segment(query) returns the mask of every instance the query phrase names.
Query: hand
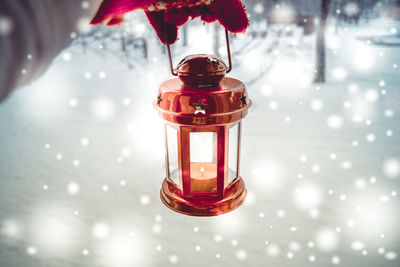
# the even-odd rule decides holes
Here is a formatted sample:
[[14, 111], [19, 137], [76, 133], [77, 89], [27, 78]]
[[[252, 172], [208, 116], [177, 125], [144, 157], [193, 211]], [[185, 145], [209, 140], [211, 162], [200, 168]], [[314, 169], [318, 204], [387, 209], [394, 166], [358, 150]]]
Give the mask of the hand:
[[217, 21], [229, 31], [235, 33], [240, 33], [245, 31], [249, 23], [245, 9], [240, 0], [166, 0], [162, 1], [148, 0], [103, 0], [96, 14], [90, 24], [97, 24], [107, 22], [107, 25], [118, 25], [123, 21], [122, 18], [125, 13], [138, 9], [143, 9], [146, 13], [148, 19], [150, 23], [155, 30], [160, 40], [165, 44], [167, 41], [171, 44], [177, 40], [178, 27], [183, 25], [190, 19], [198, 17], [203, 21], [207, 23]]

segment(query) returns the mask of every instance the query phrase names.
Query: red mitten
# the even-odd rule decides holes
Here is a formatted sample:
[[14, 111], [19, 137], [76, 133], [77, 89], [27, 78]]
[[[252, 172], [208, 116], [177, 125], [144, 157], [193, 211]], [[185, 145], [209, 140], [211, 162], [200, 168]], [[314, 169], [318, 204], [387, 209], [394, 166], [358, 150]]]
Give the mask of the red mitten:
[[97, 24], [102, 23], [106, 21], [109, 25], [114, 25], [113, 20], [120, 20], [125, 13], [138, 9], [145, 9], [151, 5], [155, 0], [103, 0], [101, 4], [91, 22], [91, 24]]
[[235, 33], [240, 33], [245, 31], [249, 23], [245, 9], [240, 0], [162, 0], [158, 1], [152, 0], [103, 0], [96, 14], [90, 24], [97, 24], [106, 21], [108, 25], [114, 25], [122, 23], [122, 16], [126, 13], [136, 9], [141, 9], [145, 10], [148, 19], [153, 28], [155, 29], [158, 36], [164, 44], [167, 40], [171, 44], [177, 40], [177, 35], [178, 27], [187, 22], [189, 18], [193, 18], [200, 17], [204, 22], [209, 23], [218, 20], [220, 24], [224, 26], [229, 31]]

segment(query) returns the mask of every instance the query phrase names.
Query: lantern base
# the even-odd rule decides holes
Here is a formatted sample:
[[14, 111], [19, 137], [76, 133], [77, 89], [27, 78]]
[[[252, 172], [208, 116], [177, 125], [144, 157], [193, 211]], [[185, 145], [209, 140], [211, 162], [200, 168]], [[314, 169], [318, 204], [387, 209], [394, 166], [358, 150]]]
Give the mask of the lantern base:
[[164, 179], [160, 195], [162, 202], [169, 208], [175, 211], [186, 215], [195, 216], [215, 216], [232, 211], [240, 206], [245, 200], [247, 193], [243, 179], [239, 176], [234, 182], [225, 189], [225, 196], [221, 199], [186, 199], [179, 195], [178, 189], [175, 184], [167, 179]]

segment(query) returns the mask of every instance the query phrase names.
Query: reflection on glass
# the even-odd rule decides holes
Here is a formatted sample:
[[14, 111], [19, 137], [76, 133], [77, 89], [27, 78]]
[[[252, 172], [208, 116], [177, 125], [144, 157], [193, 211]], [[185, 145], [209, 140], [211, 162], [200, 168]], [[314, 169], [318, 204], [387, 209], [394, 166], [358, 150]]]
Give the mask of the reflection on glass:
[[229, 129], [229, 145], [228, 166], [228, 184], [229, 184], [238, 177], [238, 169], [237, 171], [238, 163], [238, 155], [239, 127], [237, 123], [236, 125], [235, 125]]
[[179, 183], [179, 175], [178, 156], [177, 135], [177, 129], [173, 128], [173, 127], [167, 124], [166, 125], [167, 147], [168, 156], [167, 167], [168, 178], [172, 181], [179, 187], [181, 187]]

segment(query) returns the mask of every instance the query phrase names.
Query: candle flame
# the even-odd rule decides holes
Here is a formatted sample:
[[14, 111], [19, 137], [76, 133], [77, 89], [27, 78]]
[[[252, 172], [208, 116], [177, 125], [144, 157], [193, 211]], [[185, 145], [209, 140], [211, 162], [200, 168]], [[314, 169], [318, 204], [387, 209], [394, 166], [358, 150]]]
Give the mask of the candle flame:
[[204, 175], [205, 170], [203, 166], [200, 167], [201, 176], [203, 177]]

